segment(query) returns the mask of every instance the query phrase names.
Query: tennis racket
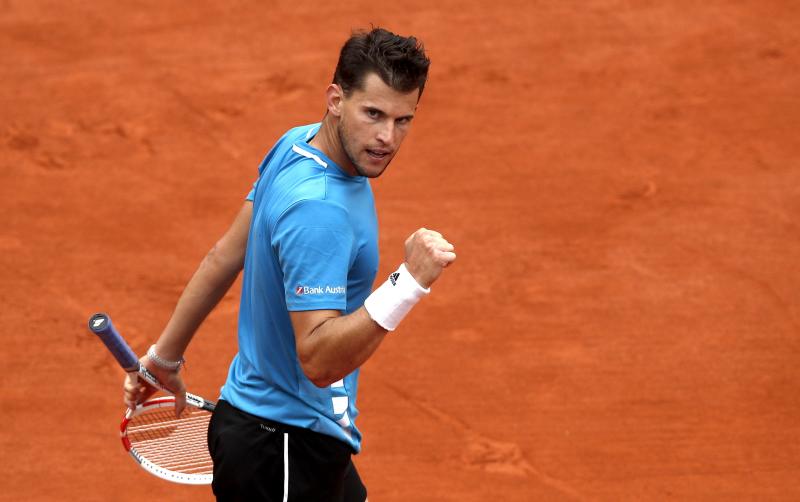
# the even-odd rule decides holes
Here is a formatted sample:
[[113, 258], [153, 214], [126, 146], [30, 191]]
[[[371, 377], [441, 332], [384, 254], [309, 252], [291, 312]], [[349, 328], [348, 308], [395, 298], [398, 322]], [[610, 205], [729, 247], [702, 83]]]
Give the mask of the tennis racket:
[[[124, 448], [142, 468], [154, 475], [169, 481], [185, 484], [211, 484], [213, 467], [207, 448], [207, 427], [216, 404], [201, 397], [186, 392], [187, 406], [178, 419], [175, 415], [175, 400], [173, 395], [152, 399], [138, 405], [135, 410], [127, 410], [120, 426], [120, 436]], [[113, 325], [109, 316], [98, 312], [89, 319], [89, 329], [98, 336], [126, 372], [135, 372], [147, 382], [156, 388], [169, 393], [153, 374], [140, 364], [138, 358]]]

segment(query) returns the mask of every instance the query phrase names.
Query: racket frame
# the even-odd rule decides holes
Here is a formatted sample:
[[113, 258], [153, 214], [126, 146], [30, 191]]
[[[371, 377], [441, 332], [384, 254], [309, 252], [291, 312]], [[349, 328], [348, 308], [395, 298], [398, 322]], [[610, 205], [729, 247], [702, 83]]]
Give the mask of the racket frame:
[[120, 437], [123, 447], [140, 466], [149, 473], [167, 481], [183, 484], [198, 485], [212, 484], [213, 474], [182, 473], [165, 468], [151, 461], [137, 450], [128, 437], [128, 425], [135, 417], [155, 408], [174, 408], [175, 400], [173, 396], [164, 396], [149, 400], [137, 405], [136, 410], [127, 409], [120, 426]]
[[[175, 399], [172, 392], [168, 389], [145, 367], [140, 363], [138, 358], [113, 325], [109, 316], [104, 313], [97, 313], [90, 318], [88, 324], [89, 330], [98, 336], [126, 372], [136, 374], [153, 387], [172, 395], [153, 399], [137, 405], [136, 410], [127, 409], [120, 427], [120, 435], [123, 446], [139, 465], [151, 474], [169, 481], [185, 484], [210, 484], [212, 480], [212, 474], [191, 474], [176, 472], [157, 465], [140, 454], [132, 445], [127, 435], [127, 427], [129, 423], [136, 415], [154, 407], [175, 407]], [[210, 413], [214, 411], [216, 404], [197, 395], [186, 392], [185, 396], [187, 405], [201, 409]]]

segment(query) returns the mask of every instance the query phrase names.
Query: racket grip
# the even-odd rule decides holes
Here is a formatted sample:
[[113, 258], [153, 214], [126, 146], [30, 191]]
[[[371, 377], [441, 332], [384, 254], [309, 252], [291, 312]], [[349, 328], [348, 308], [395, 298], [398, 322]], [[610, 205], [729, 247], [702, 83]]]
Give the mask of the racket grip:
[[139, 368], [139, 359], [122, 337], [113, 325], [109, 316], [104, 313], [96, 313], [89, 319], [88, 326], [91, 331], [99, 337], [121, 366], [127, 372], [136, 372]]

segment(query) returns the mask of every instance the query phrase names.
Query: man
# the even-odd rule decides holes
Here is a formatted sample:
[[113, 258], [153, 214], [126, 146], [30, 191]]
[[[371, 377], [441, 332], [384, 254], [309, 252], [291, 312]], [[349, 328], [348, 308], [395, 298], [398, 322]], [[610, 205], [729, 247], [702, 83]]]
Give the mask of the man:
[[[416, 39], [400, 37], [380, 28], [369, 32], [354, 34], [343, 46], [333, 80], [326, 90], [327, 111], [321, 123], [291, 129], [279, 140], [261, 164], [258, 179], [232, 226], [206, 257], [184, 291], [164, 332], [141, 362], [176, 394], [178, 411], [183, 408], [185, 387], [179, 374], [183, 354], [198, 326], [229, 288], [243, 267], [244, 273], [238, 332], [239, 353], [235, 356], [209, 428], [209, 447], [214, 463], [213, 491], [219, 500], [310, 501], [364, 501], [367, 494], [350, 456], [360, 451], [361, 435], [355, 425], [358, 370], [449, 264], [455, 260], [454, 247], [437, 232], [420, 228], [405, 241], [405, 262], [376, 291], [371, 290], [378, 265], [377, 222], [369, 178], [379, 177], [397, 152], [410, 127], [431, 64]], [[154, 390], [128, 378], [125, 384], [125, 401], [131, 407], [147, 398]]]

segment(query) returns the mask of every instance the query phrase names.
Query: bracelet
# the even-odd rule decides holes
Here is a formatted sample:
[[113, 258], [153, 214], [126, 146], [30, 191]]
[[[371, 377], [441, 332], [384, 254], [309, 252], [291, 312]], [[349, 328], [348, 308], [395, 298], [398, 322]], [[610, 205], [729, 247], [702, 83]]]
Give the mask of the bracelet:
[[156, 346], [154, 343], [149, 349], [147, 353], [148, 358], [158, 367], [166, 370], [177, 371], [185, 364], [185, 360], [182, 356], [179, 361], [169, 361], [162, 358], [155, 351]]
[[386, 330], [393, 331], [418, 301], [429, 293], [430, 289], [421, 287], [402, 263], [395, 273], [390, 274], [389, 278], [365, 300], [364, 305], [367, 312], [373, 320]]

